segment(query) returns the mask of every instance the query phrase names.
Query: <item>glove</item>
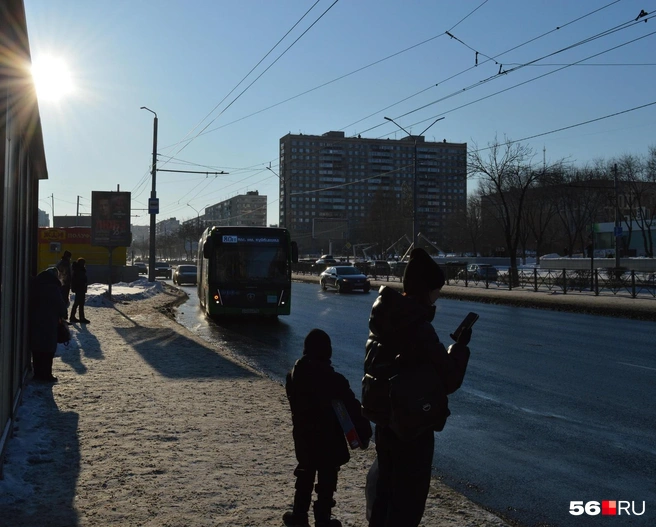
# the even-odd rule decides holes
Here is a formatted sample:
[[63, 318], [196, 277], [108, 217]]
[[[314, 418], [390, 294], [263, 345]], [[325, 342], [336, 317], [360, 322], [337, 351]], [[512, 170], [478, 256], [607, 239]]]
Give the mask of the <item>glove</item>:
[[467, 346], [469, 343], [471, 339], [472, 334], [472, 330], [473, 329], [470, 328], [463, 330], [457, 342], [463, 346]]

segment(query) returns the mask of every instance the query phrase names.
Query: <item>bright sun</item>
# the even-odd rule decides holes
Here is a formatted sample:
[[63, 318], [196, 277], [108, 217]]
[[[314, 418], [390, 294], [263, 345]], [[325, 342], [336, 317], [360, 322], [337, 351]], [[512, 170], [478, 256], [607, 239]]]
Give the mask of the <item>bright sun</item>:
[[57, 57], [49, 56], [43, 56], [32, 63], [32, 73], [36, 88], [38, 99], [42, 101], [50, 101], [57, 102], [74, 91], [74, 86], [71, 74], [65, 61]]

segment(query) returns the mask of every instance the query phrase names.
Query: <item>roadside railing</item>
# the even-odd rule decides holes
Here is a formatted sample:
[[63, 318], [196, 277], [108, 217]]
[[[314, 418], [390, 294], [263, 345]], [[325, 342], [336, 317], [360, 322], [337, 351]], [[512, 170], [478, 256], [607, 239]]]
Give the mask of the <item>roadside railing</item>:
[[[496, 274], [481, 276], [468, 276], [466, 264], [452, 264], [442, 266], [445, 272], [447, 285], [457, 285], [467, 287], [478, 287], [541, 292], [557, 292], [565, 294], [569, 292], [590, 293], [596, 295], [629, 296], [633, 298], [656, 298], [656, 274], [632, 270], [609, 268], [602, 268], [591, 270], [518, 269], [513, 272], [509, 270], [498, 270]], [[385, 269], [367, 262], [356, 262], [355, 266], [372, 279], [384, 281], [401, 281], [405, 264], [392, 265]], [[325, 265], [306, 262], [300, 262], [292, 265], [292, 271], [299, 274], [318, 275], [325, 269]]]
[[516, 289], [553, 292], [559, 292], [566, 294], [571, 291], [594, 293], [595, 297], [604, 294], [630, 296], [634, 299], [638, 296], [656, 298], [656, 274], [632, 270], [602, 268], [593, 270], [541, 270], [536, 268], [499, 271], [496, 279], [488, 279], [488, 277], [470, 278], [465, 274], [459, 273], [447, 278], [447, 284], [470, 286], [506, 288], [510, 290]]

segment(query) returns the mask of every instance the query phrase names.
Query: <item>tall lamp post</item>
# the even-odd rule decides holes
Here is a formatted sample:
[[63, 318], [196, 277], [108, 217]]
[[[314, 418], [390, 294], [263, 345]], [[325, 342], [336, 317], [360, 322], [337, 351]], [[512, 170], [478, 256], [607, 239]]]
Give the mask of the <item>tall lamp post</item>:
[[403, 127], [391, 118], [385, 116], [384, 119], [393, 123], [407, 134], [410, 138], [414, 138], [414, 152], [413, 189], [413, 223], [412, 227], [413, 231], [412, 235], [413, 249], [418, 246], [417, 239], [419, 231], [418, 230], [417, 220], [418, 200], [417, 194], [418, 190], [418, 176], [417, 169], [418, 165], [417, 146], [418, 137], [420, 137], [430, 128], [436, 123], [445, 117], [440, 117], [434, 121], [418, 135], [414, 136]]
[[[199, 228], [200, 226], [199, 221], [200, 211], [191, 205], [192, 204], [187, 203], [187, 207], [188, 206], [194, 210], [197, 214], [197, 230], [201, 230]], [[205, 208], [210, 205], [208, 204], [201, 208], [201, 210], [205, 209]]]
[[283, 214], [284, 222], [282, 227], [287, 228], [287, 209], [286, 205], [287, 199], [287, 189], [286, 189], [284, 177], [282, 177], [277, 173], [269, 166], [265, 168], [271, 172], [282, 182], [283, 188]]
[[149, 202], [150, 224], [149, 268], [148, 277], [149, 282], [155, 282], [155, 261], [156, 239], [155, 233], [156, 229], [156, 218], [157, 212], [155, 208], [156, 200], [156, 182], [157, 142], [158, 120], [157, 113], [144, 106], [139, 109], [143, 109], [154, 114], [153, 137], [152, 170], [152, 185], [151, 194]]

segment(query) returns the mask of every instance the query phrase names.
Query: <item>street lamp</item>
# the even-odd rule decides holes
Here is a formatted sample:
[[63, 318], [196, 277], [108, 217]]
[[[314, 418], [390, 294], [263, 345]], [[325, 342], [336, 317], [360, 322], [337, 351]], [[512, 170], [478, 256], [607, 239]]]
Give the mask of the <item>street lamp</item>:
[[[187, 202], [187, 206], [188, 206], [194, 210], [197, 214], [197, 230], [200, 230], [199, 217], [200, 213], [199, 210], [194, 207], [188, 203]], [[209, 203], [201, 208], [201, 210], [205, 209], [206, 207], [210, 205]]]
[[283, 188], [283, 212], [284, 224], [281, 226], [285, 228], [287, 227], [287, 209], [286, 205], [287, 199], [287, 189], [286, 189], [284, 177], [282, 177], [277, 173], [269, 166], [265, 168], [272, 172], [282, 182]]
[[146, 110], [154, 114], [153, 142], [152, 165], [152, 185], [151, 194], [149, 202], [150, 222], [149, 270], [148, 275], [149, 282], [155, 282], [155, 261], [156, 239], [155, 235], [156, 225], [156, 219], [157, 211], [153, 208], [156, 201], [156, 182], [157, 142], [158, 120], [157, 113], [144, 106], [140, 108]]
[[393, 123], [402, 130], [407, 133], [410, 138], [414, 138], [414, 163], [413, 186], [413, 231], [412, 236], [413, 248], [418, 247], [417, 240], [418, 234], [419, 234], [417, 222], [417, 214], [418, 204], [417, 191], [418, 185], [417, 181], [418, 177], [417, 170], [418, 163], [417, 152], [417, 143], [418, 137], [420, 137], [430, 128], [436, 123], [445, 118], [443, 117], [438, 118], [434, 121], [418, 135], [414, 136], [403, 127], [391, 118], [385, 116], [384, 119]]

